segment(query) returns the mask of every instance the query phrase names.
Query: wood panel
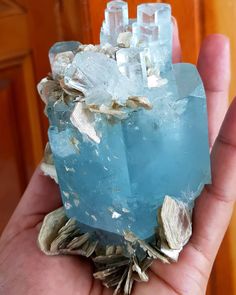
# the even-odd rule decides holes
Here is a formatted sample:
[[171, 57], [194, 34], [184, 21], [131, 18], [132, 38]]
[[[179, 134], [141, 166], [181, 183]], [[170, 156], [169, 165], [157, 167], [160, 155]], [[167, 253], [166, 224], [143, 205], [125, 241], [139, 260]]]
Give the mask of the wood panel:
[[214, 264], [211, 279], [211, 284], [212, 292], [211, 294], [217, 295], [228, 294], [232, 294], [232, 295], [236, 294], [236, 290], [234, 284], [234, 279], [233, 274], [235, 265], [232, 259], [232, 255], [233, 253], [231, 252], [232, 240], [230, 240], [230, 229], [229, 229], [226, 234], [223, 242], [218, 253], [216, 260]]
[[[231, 262], [231, 266], [230, 270], [232, 281], [232, 294], [236, 295], [236, 210], [235, 208], [234, 212], [229, 229], [227, 235], [229, 243], [229, 249]], [[222, 256], [223, 258], [224, 256], [224, 252]], [[222, 246], [224, 247], [224, 245]], [[226, 248], [222, 248], [224, 249]]]
[[[7, 59], [17, 54], [22, 53], [27, 51], [29, 47], [29, 43], [27, 31], [27, 23], [24, 10], [22, 8], [15, 5], [13, 6], [12, 2], [8, 1], [0, 1], [0, 38], [1, 42], [0, 51], [0, 59], [3, 60]], [[13, 20], [15, 21], [10, 21]]]
[[[66, 40], [79, 40], [81, 43], [86, 44], [91, 43], [91, 31], [92, 25], [91, 20], [91, 16], [88, 9], [88, 0], [82, 0], [78, 1], [76, 0], [63, 0], [59, 2], [57, 7], [58, 11], [57, 15], [60, 29], [61, 33], [61, 39]], [[78, 10], [79, 12], [80, 17], [78, 17]]]
[[23, 162], [21, 156], [21, 152], [19, 148], [19, 137], [17, 133], [17, 127], [16, 125], [14, 108], [12, 84], [10, 80], [4, 80], [0, 79], [0, 109], [5, 111], [1, 112], [0, 121], [0, 126], [4, 126], [4, 128], [7, 132], [1, 133], [0, 156], [0, 177], [1, 181], [0, 190], [0, 232], [1, 232], [9, 217], [13, 211], [26, 184], [25, 173], [19, 173], [21, 169], [24, 170]]
[[0, 132], [1, 136], [0, 155], [0, 199], [1, 203], [0, 210], [0, 232], [13, 211], [31, 176], [35, 168], [41, 159], [43, 147], [36, 93], [31, 51], [30, 42], [28, 33], [27, 16], [26, 10], [11, 1], [5, 0], [0, 2], [0, 37], [1, 41], [0, 54]]
[[7, 60], [0, 64], [1, 97], [0, 98], [1, 121], [0, 125], [1, 133], [1, 150], [0, 154], [1, 176], [1, 190], [0, 194], [1, 200], [1, 209], [0, 232], [15, 207], [29, 180], [36, 166], [40, 160], [42, 149], [41, 136], [39, 124], [39, 118], [33, 98], [35, 92], [34, 87], [34, 83], [30, 82], [32, 79], [32, 71], [29, 56], [22, 56]]

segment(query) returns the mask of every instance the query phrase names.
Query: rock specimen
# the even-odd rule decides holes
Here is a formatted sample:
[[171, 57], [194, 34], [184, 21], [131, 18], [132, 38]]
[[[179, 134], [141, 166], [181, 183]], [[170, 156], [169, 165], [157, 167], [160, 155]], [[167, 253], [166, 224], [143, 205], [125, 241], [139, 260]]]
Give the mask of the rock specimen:
[[[42, 80], [38, 88], [45, 105], [50, 124], [48, 135], [53, 159], [48, 156], [44, 170], [46, 174], [51, 174], [58, 181], [67, 218], [74, 221], [82, 233], [94, 237], [93, 241], [103, 246], [128, 244], [143, 250], [149, 258], [171, 261], [177, 261], [179, 253], [187, 242], [191, 234], [191, 212], [195, 198], [199, 195], [204, 185], [211, 182], [208, 137], [206, 99], [202, 81], [194, 65], [181, 63], [172, 65], [172, 32], [171, 9], [168, 4], [152, 3], [138, 5], [136, 20], [128, 20], [128, 4], [123, 1], [110, 1], [107, 6], [101, 32], [101, 45], [83, 45], [74, 41], [57, 43], [51, 48], [49, 54], [52, 71], [52, 75]], [[59, 238], [50, 247], [59, 253], [58, 244], [64, 236], [59, 234]], [[141, 273], [138, 264], [132, 260], [131, 266]], [[132, 257], [129, 251], [125, 255]], [[101, 277], [100, 272], [95, 277]], [[51, 169], [54, 164], [56, 169]]]

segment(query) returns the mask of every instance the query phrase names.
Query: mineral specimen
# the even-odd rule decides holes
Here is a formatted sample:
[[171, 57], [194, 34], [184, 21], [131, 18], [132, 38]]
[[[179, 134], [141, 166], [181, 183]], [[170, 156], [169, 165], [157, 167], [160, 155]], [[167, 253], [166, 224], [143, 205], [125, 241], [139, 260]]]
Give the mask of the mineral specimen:
[[[62, 207], [48, 214], [45, 218], [38, 237], [38, 243], [41, 250], [48, 255], [78, 255], [92, 258], [94, 265], [94, 278], [102, 281], [104, 286], [108, 287], [112, 287], [114, 291], [113, 295], [120, 294], [128, 295], [131, 294], [132, 288], [134, 282], [147, 282], [149, 278], [146, 271], [152, 263], [153, 259], [158, 259], [164, 263], [176, 262], [180, 252], [186, 241], [186, 233], [182, 239], [179, 233], [183, 227], [187, 230], [185, 232], [189, 235], [191, 227], [189, 223], [184, 224], [180, 223], [180, 227], [176, 228], [176, 224], [172, 222], [168, 223], [171, 218], [172, 214], [176, 217], [180, 216], [180, 220], [186, 219], [190, 220], [190, 213], [183, 204], [167, 196], [164, 201], [163, 205], [160, 209], [161, 221], [156, 236], [156, 240], [151, 243], [141, 240], [131, 232], [124, 233], [125, 242], [120, 245], [112, 244], [101, 245], [94, 233], [83, 233], [78, 226], [76, 220], [72, 218], [70, 220], [65, 214], [65, 209]], [[167, 240], [172, 240], [172, 233], [174, 238], [179, 236], [180, 238], [177, 244], [178, 249], [172, 249], [167, 245]], [[168, 230], [163, 225], [167, 220]]]
[[[50, 57], [52, 76], [42, 80], [39, 89], [46, 106], [46, 112], [50, 120], [49, 139], [66, 214], [70, 218], [75, 219], [82, 232], [95, 233], [98, 241], [103, 244], [121, 241], [128, 232], [136, 237], [135, 242], [154, 259], [158, 256], [165, 257], [145, 242], [153, 239], [157, 222], [157, 209], [165, 202], [159, 215], [159, 225], [163, 227], [160, 236], [164, 235], [163, 252], [172, 249], [176, 254], [172, 260], [177, 260], [178, 254], [191, 234], [191, 210], [195, 199], [200, 193], [204, 185], [211, 182], [209, 154], [206, 101], [203, 85], [196, 68], [190, 64], [172, 64], [172, 33], [171, 10], [169, 5], [157, 3], [142, 4], [138, 6], [137, 20], [128, 20], [128, 4], [123, 1], [110, 1], [107, 6], [101, 32], [101, 44], [96, 46], [90, 45], [82, 45], [77, 42], [64, 42], [55, 44], [50, 51]], [[188, 228], [181, 227], [182, 218], [178, 214], [182, 214], [189, 224]], [[174, 197], [176, 201], [168, 199], [167, 195]], [[79, 242], [75, 239], [71, 244]], [[171, 219], [172, 213], [177, 214]], [[59, 235], [59, 241], [64, 237]], [[126, 287], [130, 289], [129, 282]]]

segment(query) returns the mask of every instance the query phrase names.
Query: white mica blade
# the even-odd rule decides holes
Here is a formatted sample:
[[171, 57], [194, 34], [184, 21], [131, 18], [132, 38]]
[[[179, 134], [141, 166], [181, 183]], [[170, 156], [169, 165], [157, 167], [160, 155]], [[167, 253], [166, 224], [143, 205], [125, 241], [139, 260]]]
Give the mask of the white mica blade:
[[55, 164], [47, 164], [49, 163], [42, 162], [40, 167], [45, 176], [49, 176], [50, 177], [57, 183], [58, 183], [58, 178], [55, 166], [53, 165]]
[[166, 196], [163, 204], [161, 209], [160, 216], [165, 236], [167, 242], [170, 249], [177, 250], [181, 249], [188, 241], [191, 236], [192, 232], [191, 213], [187, 206], [180, 202], [179, 202], [168, 196]]
[[96, 131], [94, 127], [94, 116], [89, 110], [85, 108], [85, 104], [81, 102], [78, 102], [74, 110], [71, 115], [70, 119], [72, 124], [81, 132], [79, 133], [86, 135], [92, 140], [96, 143], [98, 144], [100, 143], [100, 139], [96, 132]]

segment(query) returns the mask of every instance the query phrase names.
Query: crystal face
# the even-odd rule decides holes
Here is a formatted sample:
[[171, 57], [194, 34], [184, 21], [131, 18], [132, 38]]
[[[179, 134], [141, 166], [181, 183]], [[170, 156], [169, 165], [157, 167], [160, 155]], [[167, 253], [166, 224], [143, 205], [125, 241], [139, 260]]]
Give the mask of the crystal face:
[[[148, 239], [154, 235], [157, 222], [157, 209], [161, 206], [166, 195], [172, 196], [182, 201], [192, 208], [194, 200], [200, 193], [204, 185], [211, 182], [208, 137], [206, 99], [202, 82], [195, 66], [188, 64], [172, 64], [172, 27], [170, 6], [163, 4], [145, 4], [138, 6], [137, 21], [128, 22], [128, 6], [124, 1], [113, 1], [108, 3], [105, 15], [105, 21], [101, 30], [101, 46], [91, 46], [87, 48], [74, 43], [62, 44], [59, 50], [51, 49], [50, 56], [54, 80], [60, 82], [62, 94], [58, 100], [52, 99], [52, 93], [48, 93], [47, 113], [50, 121], [49, 136], [62, 197], [68, 217], [75, 217], [83, 230], [98, 231], [100, 239], [112, 240], [112, 234], [123, 237], [124, 231], [129, 230], [142, 239]], [[130, 47], [115, 49], [115, 57], [111, 58], [108, 53], [117, 45], [117, 39], [130, 38]], [[131, 34], [119, 35], [128, 31], [132, 27]], [[60, 61], [55, 65], [54, 60]], [[61, 62], [61, 54], [64, 54]], [[111, 45], [103, 44], [107, 42]]]
[[154, 3], [151, 3], [147, 4], [143, 4], [139, 5], [137, 15], [137, 22], [140, 24], [154, 25], [154, 27], [157, 23], [157, 18], [156, 20], [157, 15], [156, 12], [158, 9], [158, 4]]
[[141, 50], [138, 48], [125, 48], [118, 51], [117, 50], [116, 56], [117, 64], [121, 73], [125, 76], [129, 78], [130, 82], [134, 83], [135, 86], [138, 91], [142, 91], [140, 89], [144, 83], [144, 80], [147, 84], [146, 80], [147, 78], [146, 68], [145, 57], [145, 53]]
[[[113, 99], [122, 102], [122, 100], [126, 100], [131, 93], [132, 95], [132, 88], [134, 93], [134, 85], [133, 88], [130, 84], [130, 81], [123, 75], [119, 71], [116, 61], [112, 59], [105, 56], [104, 54], [95, 52], [80, 52], [82, 53], [77, 53], [71, 65], [66, 68], [64, 81], [66, 85], [82, 92], [85, 96], [87, 101], [92, 99], [89, 97], [95, 93], [96, 97], [97, 98], [93, 97], [93, 99], [100, 99], [102, 104], [110, 104]], [[94, 100], [91, 101], [94, 103]]]
[[107, 8], [105, 11], [105, 20], [102, 27], [101, 32], [101, 39], [103, 43], [107, 43], [116, 44], [117, 39], [119, 34], [120, 33], [125, 31], [129, 23], [128, 16], [128, 5], [125, 1], [121, 1], [119, 0], [117, 1], [112, 1], [107, 4]]
[[63, 77], [65, 69], [72, 61], [74, 57], [74, 53], [78, 48], [80, 44], [79, 42], [71, 41], [69, 42], [59, 42], [52, 46], [49, 52], [49, 58], [51, 66], [53, 77], [54, 78]]

